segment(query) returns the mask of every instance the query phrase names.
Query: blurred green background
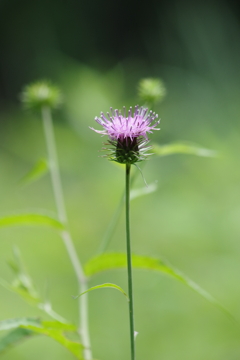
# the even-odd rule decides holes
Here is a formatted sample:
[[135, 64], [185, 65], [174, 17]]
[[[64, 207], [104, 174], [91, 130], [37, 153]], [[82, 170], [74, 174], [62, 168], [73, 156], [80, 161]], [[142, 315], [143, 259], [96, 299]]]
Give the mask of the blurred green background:
[[[0, 3], [0, 39], [1, 45], [0, 82], [0, 215], [19, 210], [40, 209], [55, 210], [49, 175], [26, 187], [19, 187], [19, 181], [38, 159], [47, 155], [41, 120], [38, 114], [24, 111], [17, 97], [25, 84], [44, 78], [49, 79], [60, 86], [64, 94], [64, 106], [53, 115], [64, 191], [71, 230], [80, 259], [85, 262], [95, 254], [124, 188], [124, 174], [121, 168], [99, 157], [103, 139], [88, 128], [95, 125], [94, 117], [111, 106], [117, 108], [138, 104], [137, 83], [143, 77], [159, 77], [164, 81], [168, 93], [164, 101], [154, 107], [161, 119], [161, 131], [153, 134], [151, 139], [161, 145], [180, 140], [190, 141], [218, 152], [216, 158], [205, 158], [188, 155], [153, 157], [143, 169], [147, 183], [158, 182], [158, 191], [132, 201], [132, 245], [134, 253], [165, 258], [208, 291], [239, 319], [240, 289], [239, 277], [240, 267], [240, 175], [239, 158], [240, 74], [239, 9], [230, 1], [212, 1], [197, 3], [185, 1], [151, 1], [147, 3], [98, 1], [87, 2], [58, 0], [46, 1], [2, 1]], [[240, 329], [205, 300], [177, 281], [156, 273], [135, 270], [134, 274], [135, 310], [137, 336], [137, 360], [240, 360]], [[14, 243], [18, 246], [39, 291], [43, 294], [47, 283], [54, 309], [73, 322], [77, 323], [77, 304], [70, 295], [76, 295], [77, 287], [74, 274], [61, 240], [53, 230], [40, 228], [0, 229], [0, 277], [11, 281], [12, 275], [6, 262], [11, 256]], [[129, 334], [127, 304], [120, 294], [110, 289], [89, 293], [90, 329], [94, 358], [101, 360], [120, 360], [129, 358]], [[37, 337], [0, 356], [5, 360], [52, 359], [65, 360], [74, 358], [63, 347], [44, 337]], [[0, 319], [29, 316], [44, 315], [1, 287]], [[95, 276], [90, 285], [113, 282], [127, 289], [126, 271], [118, 270]], [[124, 215], [108, 250], [125, 251]], [[134, 186], [138, 188], [144, 185], [140, 175]]]

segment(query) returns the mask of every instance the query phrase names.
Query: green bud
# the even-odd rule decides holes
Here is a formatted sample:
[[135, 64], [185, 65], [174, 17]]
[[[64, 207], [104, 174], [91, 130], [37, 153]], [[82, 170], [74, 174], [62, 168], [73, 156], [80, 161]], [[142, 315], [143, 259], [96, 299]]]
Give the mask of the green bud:
[[148, 104], [152, 104], [157, 102], [162, 101], [166, 94], [166, 89], [164, 84], [161, 79], [155, 78], [147, 78], [140, 80], [138, 88], [138, 94], [142, 101]]
[[24, 105], [28, 108], [36, 108], [38, 109], [46, 106], [52, 109], [59, 107], [62, 102], [62, 95], [59, 88], [46, 81], [40, 81], [26, 86], [23, 90], [20, 97]]

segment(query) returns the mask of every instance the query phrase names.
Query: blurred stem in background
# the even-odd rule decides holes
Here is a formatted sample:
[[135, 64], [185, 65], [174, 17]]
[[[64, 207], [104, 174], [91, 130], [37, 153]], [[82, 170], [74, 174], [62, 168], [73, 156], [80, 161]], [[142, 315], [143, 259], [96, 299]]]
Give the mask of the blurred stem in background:
[[130, 230], [130, 176], [131, 164], [126, 164], [126, 193], [125, 197], [126, 209], [126, 236], [127, 254], [127, 258], [128, 280], [128, 286], [129, 306], [129, 310], [130, 330], [131, 352], [131, 360], [135, 360], [135, 351], [134, 328], [134, 317], [133, 300], [133, 296], [132, 273], [132, 266], [131, 253]]
[[[125, 201], [125, 189], [119, 201], [119, 203], [115, 211], [114, 212], [105, 232], [102, 240], [98, 249], [98, 254], [101, 254], [105, 252], [109, 246], [112, 239], [117, 226], [124, 207]], [[132, 175], [130, 179], [130, 187], [133, 185], [138, 175], [139, 175], [139, 171], [135, 170], [132, 174]], [[142, 169], [144, 165], [144, 161], [142, 164]], [[131, 197], [130, 195], [130, 199], [131, 201]], [[141, 196], [141, 194], [138, 195]]]
[[[69, 230], [67, 230], [68, 221], [64, 201], [60, 176], [59, 170], [57, 153], [56, 148], [52, 121], [51, 110], [49, 106], [42, 106], [42, 116], [47, 147], [49, 168], [51, 176], [52, 185], [57, 209], [59, 220], [66, 226], [66, 230], [61, 232], [61, 236], [64, 243], [76, 275], [78, 281], [79, 293], [84, 293], [87, 289], [87, 279], [85, 275], [80, 261], [77, 255]], [[88, 324], [88, 295], [86, 294], [79, 298], [79, 313], [80, 317], [79, 326], [79, 333], [81, 337], [84, 348], [84, 360], [92, 360], [92, 356]]]
[[[98, 250], [98, 253], [104, 253], [108, 247], [112, 239], [120, 218], [122, 211], [124, 207], [125, 199], [125, 189], [121, 197], [118, 205], [110, 221], [102, 240]], [[132, 176], [130, 180], [130, 183], [132, 186], [137, 177], [138, 173], [139, 172], [135, 171]]]
[[105, 252], [109, 245], [113, 237], [115, 231], [117, 227], [122, 211], [124, 204], [125, 197], [125, 193], [124, 193], [121, 198], [119, 202], [118, 206], [115, 211], [109, 223], [107, 228], [100, 245], [98, 250], [98, 254], [101, 254]]

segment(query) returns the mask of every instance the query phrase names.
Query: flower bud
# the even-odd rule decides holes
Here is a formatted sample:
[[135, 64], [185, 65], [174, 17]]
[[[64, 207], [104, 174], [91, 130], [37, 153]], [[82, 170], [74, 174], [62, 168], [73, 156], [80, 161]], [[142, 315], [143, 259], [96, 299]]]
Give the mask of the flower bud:
[[141, 99], [144, 103], [152, 105], [152, 104], [157, 102], [162, 101], [166, 94], [166, 89], [162, 80], [155, 78], [147, 78], [140, 80], [138, 88], [138, 94]]
[[46, 81], [40, 81], [26, 86], [21, 94], [20, 98], [24, 105], [28, 108], [36, 108], [38, 109], [44, 107], [48, 107], [52, 109], [59, 107], [62, 102], [62, 95], [59, 88]]

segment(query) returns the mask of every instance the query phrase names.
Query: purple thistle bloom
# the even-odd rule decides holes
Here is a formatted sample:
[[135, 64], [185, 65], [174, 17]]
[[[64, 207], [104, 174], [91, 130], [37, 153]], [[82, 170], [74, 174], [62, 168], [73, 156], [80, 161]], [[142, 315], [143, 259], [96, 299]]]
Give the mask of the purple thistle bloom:
[[127, 116], [125, 107], [123, 107], [123, 116], [120, 111], [116, 109], [114, 112], [111, 107], [111, 115], [107, 111], [107, 118], [102, 112], [100, 117], [95, 117], [95, 121], [102, 126], [103, 126], [104, 130], [97, 130], [91, 127], [89, 128], [96, 132], [109, 137], [109, 141], [107, 145], [111, 144], [114, 148], [110, 150], [110, 154], [108, 156], [111, 160], [126, 164], [127, 163], [132, 164], [136, 162], [144, 160], [148, 154], [144, 153], [151, 148], [144, 147], [148, 142], [148, 138], [147, 133], [152, 133], [152, 130], [158, 130], [160, 129], [155, 127], [161, 122], [156, 118], [159, 116], [151, 111], [148, 114], [148, 109], [142, 107], [136, 106], [133, 114], [131, 106]]
[[132, 114], [132, 106], [128, 112], [128, 116], [126, 118], [126, 110], [123, 106], [124, 116], [116, 108], [115, 112], [111, 109], [112, 116], [108, 113], [107, 113], [109, 121], [102, 112], [100, 117], [95, 117], [96, 122], [103, 126], [105, 130], [96, 130], [92, 128], [91, 129], [98, 133], [105, 135], [108, 135], [111, 140], [116, 140], [120, 139], [129, 138], [132, 140], [137, 137], [142, 136], [147, 140], [147, 132], [152, 133], [152, 130], [160, 130], [156, 128], [160, 121], [156, 121], [152, 126], [151, 123], [159, 116], [151, 111], [148, 114], [148, 108], [144, 109], [142, 106], [139, 110], [139, 106], [135, 106], [134, 114]]

